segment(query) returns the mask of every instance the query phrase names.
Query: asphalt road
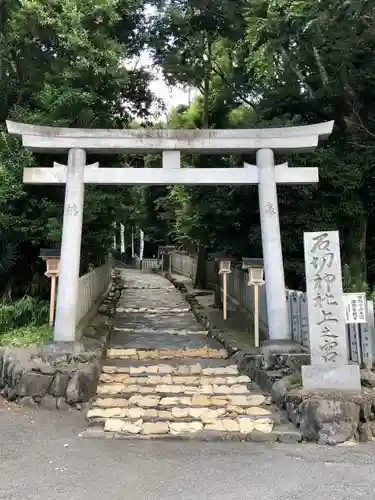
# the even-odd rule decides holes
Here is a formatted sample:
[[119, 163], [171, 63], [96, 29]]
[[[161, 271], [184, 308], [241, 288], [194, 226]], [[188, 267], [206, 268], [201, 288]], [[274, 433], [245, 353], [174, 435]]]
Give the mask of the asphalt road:
[[77, 436], [85, 424], [82, 416], [76, 413], [60, 413], [43, 410], [33, 410], [0, 404], [0, 500], [141, 500], [266, 500], [340, 500], [375, 497], [375, 445], [361, 445], [332, 448], [312, 445], [280, 445], [241, 443], [160, 442], [94, 439], [83, 439]]

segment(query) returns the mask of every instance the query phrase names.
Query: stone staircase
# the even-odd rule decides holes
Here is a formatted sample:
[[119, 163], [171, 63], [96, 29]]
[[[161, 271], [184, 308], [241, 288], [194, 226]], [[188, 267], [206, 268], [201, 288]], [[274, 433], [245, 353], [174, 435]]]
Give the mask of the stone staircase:
[[197, 322], [180, 293], [175, 290], [166, 279], [156, 274], [147, 274], [132, 270], [121, 270], [125, 285], [114, 322], [114, 330], [111, 336], [96, 396], [88, 413], [91, 433], [99, 430], [104, 433], [120, 437], [162, 437], [175, 436], [193, 438], [216, 436], [224, 438], [234, 435], [245, 438], [255, 432], [266, 434], [273, 431], [275, 416], [259, 388], [246, 376], [239, 373], [236, 365], [227, 360], [228, 354], [219, 343], [209, 337]]

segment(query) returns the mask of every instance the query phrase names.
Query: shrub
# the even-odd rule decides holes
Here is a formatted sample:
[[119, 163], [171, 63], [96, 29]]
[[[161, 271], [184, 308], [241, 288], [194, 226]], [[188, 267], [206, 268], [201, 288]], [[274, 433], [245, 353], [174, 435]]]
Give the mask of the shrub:
[[23, 298], [13, 303], [0, 303], [0, 335], [2, 335], [16, 329], [28, 326], [40, 327], [48, 322], [48, 318], [49, 308], [48, 303], [39, 301], [38, 299], [28, 296], [24, 296]]

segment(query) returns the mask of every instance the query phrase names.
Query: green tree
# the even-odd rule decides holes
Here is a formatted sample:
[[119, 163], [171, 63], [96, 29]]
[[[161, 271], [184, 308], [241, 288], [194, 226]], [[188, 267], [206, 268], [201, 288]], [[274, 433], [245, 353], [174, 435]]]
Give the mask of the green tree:
[[[206, 67], [207, 58], [199, 43], [199, 33], [209, 33], [212, 43], [208, 102], [199, 96], [188, 109], [177, 109], [169, 121], [172, 127], [201, 127], [206, 108], [209, 125], [216, 128], [286, 126], [335, 120], [334, 134], [329, 142], [321, 146], [314, 154], [288, 156], [290, 166], [315, 166], [319, 168], [320, 181], [318, 186], [280, 186], [278, 190], [287, 281], [289, 286], [303, 287], [303, 232], [321, 229], [340, 229], [343, 260], [349, 264], [357, 289], [366, 288], [366, 280], [374, 281], [373, 253], [374, 229], [368, 222], [374, 207], [374, 179], [373, 154], [374, 122], [373, 59], [374, 5], [363, 0], [354, 2], [274, 1], [217, 2], [213, 0], [199, 3], [178, 1], [164, 2], [156, 18], [160, 20], [155, 29], [161, 43], [154, 49], [156, 61], [163, 67], [168, 78], [194, 85], [203, 93], [201, 68]], [[164, 197], [156, 204], [169, 210], [174, 206], [175, 220], [171, 227], [174, 237], [183, 244], [205, 240], [214, 248], [225, 248], [234, 253], [255, 255], [261, 252], [257, 193], [254, 188], [238, 188], [229, 190], [221, 197], [219, 188], [171, 188], [169, 197]], [[204, 166], [242, 165], [244, 158], [203, 158]], [[186, 166], [202, 166], [202, 160], [193, 156], [184, 159]]]
[[[129, 125], [135, 116], [147, 120], [153, 97], [148, 87], [151, 76], [141, 68], [130, 69], [126, 62], [140, 53], [145, 41], [144, 0], [60, 0], [27, 0], [21, 1], [7, 0], [0, 3], [0, 97], [2, 105], [0, 111], [0, 127], [6, 118], [37, 124], [81, 127], [116, 128]], [[22, 184], [22, 169], [28, 166], [51, 166], [54, 159], [66, 164], [66, 157], [56, 158], [49, 155], [31, 155], [23, 149], [17, 140], [12, 139], [2, 132], [0, 139], [0, 233], [6, 235], [7, 242], [17, 242], [18, 256], [7, 285], [13, 295], [21, 295], [29, 290], [34, 277], [43, 275], [37, 259], [40, 247], [58, 247], [60, 243], [64, 186], [27, 186]], [[129, 190], [123, 186], [114, 188], [86, 186], [82, 252], [82, 272], [102, 261], [110, 245], [112, 222], [125, 216]], [[100, 164], [104, 167], [126, 166], [123, 157], [99, 157]], [[94, 157], [87, 161], [97, 161]]]

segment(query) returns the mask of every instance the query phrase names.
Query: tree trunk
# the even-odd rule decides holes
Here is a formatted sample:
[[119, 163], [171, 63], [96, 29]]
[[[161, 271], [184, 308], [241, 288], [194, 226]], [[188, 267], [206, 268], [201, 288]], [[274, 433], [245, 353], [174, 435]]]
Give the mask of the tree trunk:
[[215, 268], [214, 266], [215, 272], [215, 277], [216, 281], [215, 285], [214, 302], [214, 307], [218, 309], [222, 309], [223, 307], [221, 292], [221, 285], [219, 271], [219, 262], [215, 260]]
[[359, 222], [353, 226], [357, 228], [349, 238], [350, 245], [349, 258], [349, 264], [352, 277], [352, 285], [354, 285], [354, 291], [361, 292], [367, 291], [367, 269], [366, 252], [367, 230], [367, 215], [362, 215], [358, 221]]
[[197, 252], [197, 248], [195, 244], [190, 242], [187, 242], [184, 248], [185, 248], [186, 252], [190, 255], [198, 253]]
[[207, 289], [207, 278], [206, 267], [207, 251], [207, 247], [201, 244], [199, 247], [197, 259], [197, 267], [194, 285], [194, 288]]
[[204, 79], [203, 86], [203, 111], [202, 124], [202, 128], [206, 129], [209, 128], [209, 101], [210, 87], [212, 68], [212, 43], [209, 36], [206, 41], [207, 47], [206, 54], [207, 52], [207, 61], [205, 69]]
[[202, 124], [202, 128], [206, 129], [209, 128], [209, 103], [210, 81], [210, 77], [208, 72], [206, 72], [204, 83], [203, 102], [203, 111]]
[[[212, 42], [208, 36], [205, 42], [206, 46], [207, 60], [204, 77], [203, 88], [203, 105], [202, 128], [207, 130], [209, 127], [209, 99], [211, 78], [212, 66]], [[195, 288], [207, 289], [207, 274], [206, 270], [207, 248], [204, 244], [199, 244], [197, 262], [197, 268], [194, 286]]]
[[367, 231], [367, 224], [368, 226], [367, 216], [362, 216], [361, 232], [360, 247], [363, 276], [363, 280], [367, 285], [367, 264], [366, 253]]

